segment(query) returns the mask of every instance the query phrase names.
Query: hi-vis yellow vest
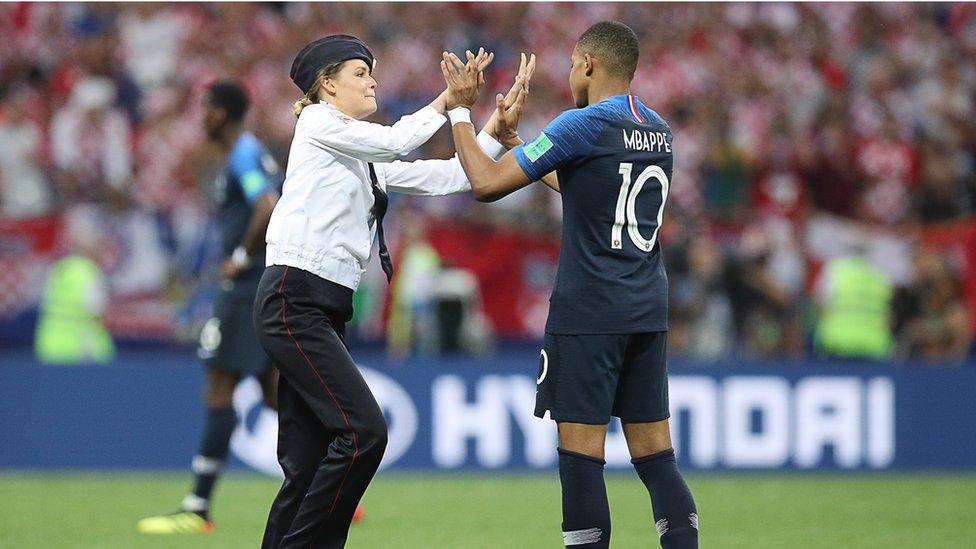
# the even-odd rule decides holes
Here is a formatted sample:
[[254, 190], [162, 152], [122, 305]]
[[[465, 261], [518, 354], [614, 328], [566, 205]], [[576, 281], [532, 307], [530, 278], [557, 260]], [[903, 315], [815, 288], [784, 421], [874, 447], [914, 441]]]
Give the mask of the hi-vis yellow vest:
[[86, 303], [88, 296], [102, 275], [98, 266], [91, 260], [81, 256], [73, 255], [58, 261], [52, 268], [46, 284], [35, 334], [35, 355], [41, 363], [54, 364], [106, 363], [114, 359], [115, 349], [111, 337], [98, 318], [89, 311]]
[[833, 291], [824, 306], [817, 328], [816, 342], [820, 349], [831, 355], [840, 357], [882, 359], [890, 357], [892, 352], [892, 338], [890, 324], [890, 305], [892, 294], [892, 287], [877, 270], [861, 257], [848, 257], [832, 261], [826, 267]]

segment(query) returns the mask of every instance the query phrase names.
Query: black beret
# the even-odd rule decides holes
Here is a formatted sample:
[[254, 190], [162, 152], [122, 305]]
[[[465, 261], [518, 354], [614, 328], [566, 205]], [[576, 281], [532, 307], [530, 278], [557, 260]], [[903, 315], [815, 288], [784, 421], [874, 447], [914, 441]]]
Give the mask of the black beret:
[[365, 61], [371, 72], [375, 64], [375, 58], [364, 42], [354, 36], [346, 35], [331, 35], [312, 42], [305, 46], [297, 55], [291, 67], [290, 76], [294, 83], [306, 94], [314, 83], [319, 70], [328, 65], [352, 59], [360, 59]]

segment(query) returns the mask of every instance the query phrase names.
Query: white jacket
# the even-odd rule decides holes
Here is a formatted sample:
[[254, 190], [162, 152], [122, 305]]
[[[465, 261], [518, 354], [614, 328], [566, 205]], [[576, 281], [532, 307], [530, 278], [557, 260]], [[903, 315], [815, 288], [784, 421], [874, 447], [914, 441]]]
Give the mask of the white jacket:
[[[399, 156], [407, 154], [428, 140], [445, 123], [446, 117], [428, 106], [388, 126], [352, 119], [325, 102], [305, 107], [298, 120], [290, 150], [283, 191], [272, 215], [267, 232], [266, 264], [294, 266], [355, 290], [368, 264], [376, 227], [370, 212], [374, 201], [367, 163], [373, 161], [379, 183], [384, 190], [421, 195], [441, 195], [469, 191], [470, 184], [456, 157], [448, 160], [395, 161]], [[478, 141], [489, 155], [497, 157], [504, 153], [503, 147], [482, 131]]]

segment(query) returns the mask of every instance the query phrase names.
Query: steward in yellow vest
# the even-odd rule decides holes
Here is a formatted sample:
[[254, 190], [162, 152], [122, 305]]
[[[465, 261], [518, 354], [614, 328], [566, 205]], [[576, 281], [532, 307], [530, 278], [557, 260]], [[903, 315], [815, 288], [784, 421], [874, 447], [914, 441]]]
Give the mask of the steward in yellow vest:
[[35, 355], [40, 362], [47, 364], [82, 364], [91, 363], [106, 364], [114, 358], [115, 348], [110, 335], [102, 324], [100, 316], [107, 297], [107, 291], [105, 277], [98, 265], [92, 260], [81, 255], [70, 255], [55, 263], [50, 271], [42, 300], [35, 336]]
[[832, 260], [824, 267], [820, 287], [822, 309], [816, 331], [815, 341], [817, 349], [825, 355], [844, 358], [862, 358], [880, 360], [891, 357], [893, 348], [890, 320], [890, 306], [892, 295], [892, 286], [883, 275], [863, 257], [855, 255]]

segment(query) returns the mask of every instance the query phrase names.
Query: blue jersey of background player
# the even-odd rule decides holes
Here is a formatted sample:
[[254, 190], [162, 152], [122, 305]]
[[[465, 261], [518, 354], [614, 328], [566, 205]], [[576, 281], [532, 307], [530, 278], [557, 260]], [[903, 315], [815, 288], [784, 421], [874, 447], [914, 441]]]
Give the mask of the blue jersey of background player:
[[[552, 417], [558, 427], [564, 545], [575, 548], [608, 548], [610, 537], [610, 517], [603, 475], [606, 429], [611, 416], [620, 417], [636, 471], [650, 493], [655, 523], [663, 548], [697, 548], [698, 518], [694, 500], [677, 467], [670, 438], [666, 367], [667, 283], [658, 237], [672, 172], [672, 140], [668, 124], [629, 92], [640, 51], [635, 33], [620, 22], [600, 22], [585, 31], [574, 48], [569, 79], [577, 109], [563, 112], [531, 143], [519, 145], [496, 162], [479, 151], [471, 125], [452, 112], [453, 133], [459, 157], [477, 199], [490, 202], [539, 179], [563, 193], [563, 245], [539, 367], [536, 415]], [[446, 54], [443, 69], [448, 85], [466, 98], [462, 103], [470, 106], [477, 98], [477, 89], [463, 95], [480, 78], [453, 56]]]
[[[214, 191], [217, 219], [220, 231], [222, 256], [226, 258], [221, 270], [223, 281], [222, 290], [248, 294], [253, 298], [259, 281], [264, 269], [264, 247], [259, 245], [249, 252], [247, 248], [248, 229], [258, 230], [262, 216], [253, 214], [267, 201], [280, 194], [283, 175], [277, 163], [253, 134], [245, 132], [240, 134], [229, 153], [225, 167], [217, 177]], [[238, 258], [246, 257], [246, 261], [235, 261], [235, 252]]]
[[136, 526], [140, 532], [151, 534], [208, 533], [214, 529], [210, 517], [210, 503], [212, 492], [229, 451], [230, 439], [238, 421], [233, 404], [234, 388], [244, 376], [253, 375], [261, 382], [267, 403], [273, 407], [277, 376], [252, 329], [251, 313], [258, 283], [264, 270], [264, 250], [266, 229], [279, 195], [282, 178], [276, 163], [252, 134], [243, 131], [243, 123], [248, 104], [244, 89], [232, 82], [216, 82], [205, 94], [203, 124], [209, 143], [225, 161], [215, 183], [216, 215], [220, 230], [222, 259], [220, 267], [221, 289], [215, 298], [213, 315], [201, 332], [199, 354], [206, 366], [204, 393], [205, 419], [198, 454], [192, 459], [193, 488], [183, 499], [179, 512], [144, 518]]

